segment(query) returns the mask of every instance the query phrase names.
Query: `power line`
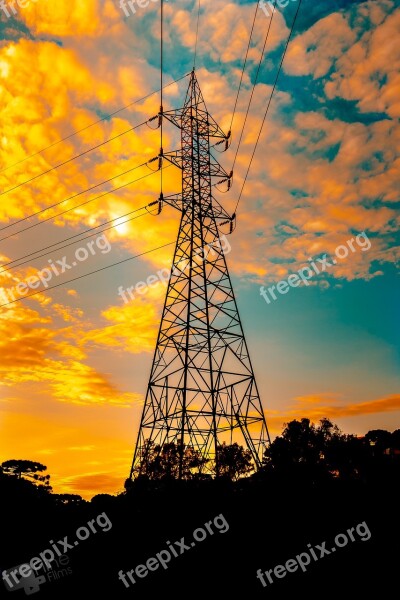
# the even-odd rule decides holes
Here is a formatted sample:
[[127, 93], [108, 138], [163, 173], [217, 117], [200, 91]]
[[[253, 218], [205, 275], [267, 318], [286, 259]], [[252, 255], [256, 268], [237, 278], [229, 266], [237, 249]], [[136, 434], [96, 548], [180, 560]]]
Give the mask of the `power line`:
[[99, 148], [116, 139], [121, 137], [126, 134], [131, 132], [149, 122], [149, 118], [147, 120], [129, 129], [124, 131], [93, 147], [76, 155], [65, 161], [41, 173], [34, 176], [29, 179], [22, 182], [2, 192], [0, 192], [0, 196], [8, 193], [49, 173], [77, 159]]
[[239, 84], [235, 101], [233, 110], [232, 115], [229, 131], [232, 131], [233, 122], [236, 111], [238, 100], [241, 88], [243, 78], [245, 69], [247, 62], [250, 46], [256, 19], [257, 13], [259, 5], [257, 1], [254, 14], [253, 21], [250, 33], [249, 38], [248, 44], [243, 65]]
[[2, 307], [12, 304], [19, 301], [24, 300], [38, 294], [47, 292], [51, 290], [68, 284], [86, 277], [92, 275], [134, 259], [150, 253], [161, 249], [176, 243], [174, 240], [151, 250], [143, 252], [137, 255], [135, 255], [95, 270], [85, 274], [61, 283], [33, 293], [28, 295], [0, 305]]
[[[14, 268], [17, 268], [27, 263], [42, 257], [47, 256], [53, 252], [58, 251], [73, 245], [81, 242], [93, 236], [113, 228], [134, 220], [143, 216], [145, 216], [149, 213], [142, 213], [144, 214], [138, 215], [120, 223], [115, 224], [103, 229], [99, 232], [95, 232], [88, 235], [84, 237], [74, 241], [68, 244], [66, 244], [43, 254], [36, 256], [17, 265], [8, 268], [3, 271], [0, 271], [0, 273], [8, 271]], [[83, 235], [84, 232], [81, 233], [70, 237], [78, 237], [79, 235]], [[137, 210], [141, 210], [147, 207], [143, 207]], [[124, 217], [118, 217], [115, 221]], [[103, 226], [101, 225], [96, 227], [99, 228]], [[131, 212], [137, 212], [136, 210]], [[19, 258], [15, 260], [20, 260]]]
[[159, 160], [160, 178], [160, 200], [163, 196], [163, 172], [161, 168], [162, 164], [163, 156], [163, 39], [164, 35], [163, 32], [164, 14], [163, 12], [164, 2], [165, 1], [161, 0], [160, 27], [160, 116], [159, 120], [160, 132], [160, 156]]
[[[156, 90], [140, 98], [125, 106], [107, 115], [78, 130], [77, 130], [65, 137], [60, 139], [30, 155], [18, 161], [7, 166], [0, 170], [0, 174], [1, 173], [30, 159], [62, 142], [67, 140], [76, 135], [103, 121], [110, 119], [111, 117], [144, 100], [159, 92], [161, 90]], [[174, 84], [177, 83], [189, 75], [189, 72], [181, 77], [175, 80], [164, 86], [165, 89]]]
[[[89, 232], [100, 228], [108, 224], [121, 219], [146, 208], [150, 205], [148, 204], [115, 218], [88, 229], [72, 236], [70, 236], [53, 244], [49, 245], [38, 250], [3, 264], [1, 267], [0, 274], [11, 269], [20, 267], [31, 260], [27, 260], [16, 265], [13, 264], [26, 258], [34, 260], [44, 257], [54, 251], [58, 251], [76, 243], [103, 232], [114, 227], [117, 227], [125, 223], [141, 216], [144, 216], [149, 213], [143, 213], [143, 215], [118, 223], [106, 228], [100, 232], [97, 231], [89, 235], [82, 238], [79, 237]], [[64, 243], [65, 242], [78, 237], [80, 238], [71, 243], [55, 248], [54, 247]], [[34, 255], [50, 248], [55, 249], [35, 257]], [[12, 267], [8, 266], [10, 265], [15, 265]]]
[[[67, 202], [80, 195], [84, 194], [126, 174], [147, 165], [149, 161], [136, 166], [97, 184], [79, 192], [69, 197], [21, 219], [0, 229], [2, 231], [19, 223], [27, 220], [61, 204]], [[31, 226], [29, 226], [0, 239], [1, 242], [17, 234], [25, 231], [40, 224], [48, 221], [82, 206], [102, 196], [101, 195], [77, 205], [71, 208], [39, 222]], [[105, 193], [104, 196], [114, 191], [120, 189], [133, 182], [141, 180], [144, 177], [142, 177], [127, 184], [115, 187]], [[150, 173], [145, 176], [151, 175]]]
[[254, 82], [250, 97], [247, 108], [238, 144], [234, 158], [231, 171], [233, 171], [235, 166], [243, 135], [249, 112], [251, 104], [258, 78], [261, 66], [264, 56], [265, 50], [269, 35], [275, 11], [277, 0], [274, 0], [273, 9], [272, 14], [264, 41], [263, 47]]
[[195, 70], [196, 66], [197, 49], [198, 45], [199, 22], [200, 16], [201, 0], [198, 0], [197, 20], [196, 29], [195, 48], [194, 53], [193, 70]]
[[[57, 217], [67, 213], [91, 202], [102, 197], [119, 190], [145, 178], [148, 177], [157, 172], [158, 171], [152, 171], [152, 172], [138, 178], [127, 183], [107, 191], [100, 195], [71, 208], [61, 212], [54, 216], [50, 217], [16, 232], [6, 237], [1, 239], [0, 241], [8, 239], [8, 238], [33, 228], [39, 226], [44, 223]], [[169, 168], [170, 165], [164, 168]]]
[[293, 32], [302, 1], [303, 0], [299, 0], [297, 8], [292, 24], [291, 28], [282, 57], [280, 63], [279, 67], [273, 86], [266, 109], [256, 141], [246, 173], [239, 196], [236, 205], [234, 213], [236, 213], [248, 176], [255, 154], [265, 121], [270, 107], [273, 95], [275, 91], [284, 60]]

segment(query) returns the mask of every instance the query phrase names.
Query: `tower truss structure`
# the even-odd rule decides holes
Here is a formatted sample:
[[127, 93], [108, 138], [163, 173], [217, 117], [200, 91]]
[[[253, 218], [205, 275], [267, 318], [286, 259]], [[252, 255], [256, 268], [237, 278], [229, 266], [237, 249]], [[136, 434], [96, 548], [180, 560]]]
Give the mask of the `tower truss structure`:
[[225, 255], [230, 247], [227, 237], [219, 233], [221, 224], [231, 221], [231, 217], [212, 196], [214, 178], [230, 183], [230, 176], [211, 155], [211, 144], [227, 144], [227, 137], [208, 112], [195, 73], [193, 69], [183, 108], [163, 112], [160, 108], [160, 118], [168, 121], [180, 130], [181, 150], [165, 153], [160, 149], [160, 161], [167, 160], [182, 170], [182, 194], [159, 198], [162, 202], [181, 212], [179, 230], [151, 370], [130, 476], [134, 478], [141, 474], [151, 475], [151, 462], [154, 458], [154, 448], [162, 449], [167, 444], [173, 443], [178, 450], [178, 479], [188, 475], [184, 467], [185, 449], [193, 449], [202, 459], [192, 468], [191, 472], [220, 474], [217, 449], [221, 443], [237, 441], [249, 449], [256, 467], [260, 466], [269, 435], [228, 269]]

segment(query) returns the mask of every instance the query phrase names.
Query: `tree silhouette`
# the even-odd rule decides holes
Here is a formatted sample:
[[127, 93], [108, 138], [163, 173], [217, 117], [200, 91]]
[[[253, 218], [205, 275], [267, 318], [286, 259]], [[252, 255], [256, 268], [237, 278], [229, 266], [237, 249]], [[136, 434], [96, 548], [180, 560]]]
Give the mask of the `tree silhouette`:
[[378, 429], [376, 430], [370, 430], [365, 436], [365, 440], [373, 450], [373, 454], [376, 456], [382, 455], [386, 449], [390, 448], [392, 444], [393, 434], [385, 430]]
[[304, 418], [299, 421], [294, 420], [285, 425], [282, 435], [277, 437], [266, 451], [264, 458], [264, 465], [267, 470], [289, 474], [310, 479], [314, 481], [336, 477], [347, 478], [358, 477], [365, 457], [364, 445], [356, 436], [342, 433], [340, 429], [327, 418], [321, 419], [318, 427], [311, 423], [309, 419]]
[[20, 479], [23, 477], [43, 483], [45, 487], [50, 485], [50, 475], [39, 475], [38, 472], [42, 472], [47, 470], [46, 466], [38, 462], [27, 460], [17, 459], [12, 459], [2, 463], [1, 467], [4, 474], [9, 475], [15, 475]]
[[182, 455], [182, 479], [192, 479], [196, 475], [192, 472], [195, 468], [197, 470], [209, 461], [201, 456], [200, 452], [189, 446], [177, 444], [172, 442], [161, 445], [156, 444], [152, 441], [146, 440], [144, 445], [143, 460], [146, 466], [144, 474], [150, 479], [154, 480], [165, 479], [179, 479], [180, 462]]
[[394, 450], [400, 450], [400, 429], [398, 429], [391, 433], [391, 448]]
[[[241, 446], [236, 443], [228, 445], [224, 442], [223, 444], [218, 446], [217, 451], [218, 470], [220, 476], [228, 478], [232, 481], [237, 481], [240, 477], [248, 474], [255, 469], [252, 463], [252, 456], [250, 451]], [[213, 469], [216, 473], [216, 466], [214, 465]]]
[[328, 437], [325, 424], [318, 434], [315, 427], [308, 419], [304, 418], [300, 421], [294, 420], [286, 424], [283, 433], [275, 439], [265, 453], [265, 465], [280, 468], [289, 468], [299, 464], [314, 465], [320, 461], [321, 455], [321, 447], [323, 447], [323, 441]]
[[351, 434], [344, 434], [337, 426], [332, 424], [328, 419], [321, 419], [321, 425], [315, 430], [324, 435], [321, 441], [322, 445], [320, 447], [327, 472], [331, 475], [343, 479], [356, 478], [360, 476], [365, 460], [365, 450], [362, 440]]
[[69, 494], [66, 493], [62, 494], [52, 494], [52, 498], [54, 499], [55, 503], [59, 505], [74, 506], [78, 506], [84, 503], [86, 503], [85, 502], [81, 496], [77, 494]]

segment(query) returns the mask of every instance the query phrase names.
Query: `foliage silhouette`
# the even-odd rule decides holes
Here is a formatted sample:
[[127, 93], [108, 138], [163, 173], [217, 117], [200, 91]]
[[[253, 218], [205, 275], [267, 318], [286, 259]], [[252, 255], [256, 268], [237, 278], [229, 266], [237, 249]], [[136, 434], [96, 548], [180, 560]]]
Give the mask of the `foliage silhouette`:
[[[254, 466], [252, 463], [252, 456], [250, 451], [235, 443], [228, 445], [225, 442], [217, 447], [217, 456], [219, 475], [227, 478], [232, 481], [236, 481], [241, 477], [247, 475], [253, 471], [254, 471]], [[216, 474], [216, 467], [214, 464], [213, 470]]]
[[202, 457], [200, 453], [191, 446], [181, 445], [173, 443], [166, 443], [161, 446], [147, 439], [143, 451], [144, 460], [146, 464], [145, 476], [151, 480], [170, 479], [177, 479], [179, 475], [180, 459], [182, 454], [182, 479], [192, 479], [194, 476], [192, 469], [197, 469], [208, 461]]
[[20, 479], [23, 477], [28, 478], [36, 482], [40, 482], [45, 486], [50, 487], [50, 475], [39, 475], [38, 472], [42, 472], [47, 470], [46, 466], [38, 462], [27, 460], [17, 459], [12, 459], [6, 461], [1, 464], [2, 472], [7, 475], [15, 475]]

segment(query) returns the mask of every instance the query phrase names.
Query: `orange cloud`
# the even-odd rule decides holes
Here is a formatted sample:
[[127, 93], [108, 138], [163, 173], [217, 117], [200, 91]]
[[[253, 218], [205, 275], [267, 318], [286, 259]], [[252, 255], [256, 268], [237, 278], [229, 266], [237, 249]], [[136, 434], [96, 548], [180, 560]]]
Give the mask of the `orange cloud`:
[[266, 417], [267, 423], [273, 432], [280, 433], [283, 423], [294, 419], [307, 418], [314, 422], [316, 422], [325, 417], [334, 420], [339, 418], [354, 417], [366, 415], [400, 411], [400, 394], [398, 394], [370, 401], [350, 404], [335, 404], [335, 399], [333, 395], [317, 394], [310, 396], [304, 396], [295, 398], [295, 404], [283, 413], [276, 411], [266, 411]]
[[121, 306], [113, 306], [103, 311], [102, 315], [111, 325], [94, 328], [89, 331], [77, 331], [72, 335], [87, 348], [102, 347], [121, 349], [125, 352], [130, 352], [136, 354], [153, 351], [158, 330], [163, 298], [165, 294], [166, 288], [161, 282], [154, 287], [144, 289], [144, 295], [136, 295], [132, 301], [129, 295], [125, 290], [125, 297], [131, 301]]
[[338, 13], [333, 13], [328, 16], [320, 20], [304, 33], [296, 38], [290, 46], [287, 53], [284, 68], [287, 73], [294, 75], [312, 75], [317, 79], [327, 74], [331, 67], [334, 60], [338, 59], [346, 49], [350, 47], [356, 38], [355, 32], [350, 27], [345, 16]]
[[398, 91], [400, 84], [400, 49], [397, 41], [400, 25], [400, 9], [395, 10], [392, 14], [385, 14], [384, 8], [393, 7], [392, 3], [376, 7], [373, 2], [369, 2], [364, 6], [360, 6], [360, 13], [374, 22], [375, 27], [363, 34], [360, 40], [341, 56], [337, 63], [337, 69], [325, 86], [328, 98], [341, 97], [350, 101], [356, 101], [360, 112], [383, 112], [395, 119], [400, 117], [400, 101], [398, 95]]
[[108, 21], [117, 21], [118, 13], [114, 4], [108, 0], [104, 2], [100, 0], [86, 0], [84, 4], [78, 0], [72, 0], [67, 3], [55, 3], [51, 0], [43, 0], [39, 2], [31, 2], [21, 11], [19, 16], [23, 19], [31, 30], [37, 35], [41, 35], [45, 34], [60, 37], [75, 35], [97, 36], [105, 31], [104, 16]]
[[[214, 0], [202, 6], [198, 45], [198, 52], [200, 56], [208, 55], [214, 60], [225, 63], [238, 60], [243, 60], [254, 12], [254, 5], [239, 5], [232, 2], [227, 3], [222, 0]], [[166, 4], [165, 13], [170, 22], [170, 27], [180, 35], [181, 42], [192, 51], [196, 37], [197, 10], [176, 10], [176, 7]], [[249, 61], [259, 62], [262, 47], [266, 33], [268, 20], [261, 18], [257, 19], [253, 33], [252, 42], [249, 52]], [[288, 29], [282, 14], [277, 10], [274, 16], [274, 25], [270, 30], [268, 41], [268, 52], [272, 52], [287, 35]]]
[[73, 493], [78, 494], [86, 499], [90, 499], [95, 495], [99, 493], [107, 493], [113, 495], [124, 491], [124, 482], [129, 474], [129, 469], [127, 468], [120, 474], [100, 472], [91, 473], [62, 479], [59, 484], [62, 485], [63, 493]]
[[[49, 387], [54, 397], [59, 401], [77, 404], [113, 404], [130, 407], [133, 403], [142, 401], [142, 395], [121, 391], [107, 377], [85, 363], [86, 354], [81, 346], [70, 344], [71, 329], [59, 330], [43, 326], [52, 324], [52, 318], [48, 315], [47, 319], [43, 319], [33, 311], [20, 304], [0, 314], [0, 350], [2, 358], [0, 369], [3, 386], [8, 387], [30, 382], [39, 382]], [[69, 316], [71, 311], [56, 304], [52, 306], [56, 315], [65, 313]], [[18, 317], [14, 318], [15, 313]]]

